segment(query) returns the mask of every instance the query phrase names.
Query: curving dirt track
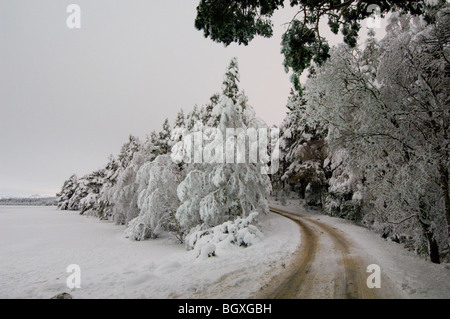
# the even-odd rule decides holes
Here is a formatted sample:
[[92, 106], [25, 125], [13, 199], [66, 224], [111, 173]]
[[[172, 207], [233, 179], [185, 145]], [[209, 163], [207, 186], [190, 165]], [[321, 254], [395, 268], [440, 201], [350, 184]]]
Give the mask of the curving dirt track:
[[262, 290], [260, 297], [270, 299], [321, 299], [325, 298], [348, 299], [374, 299], [381, 298], [378, 289], [368, 289], [366, 282], [369, 275], [366, 271], [368, 264], [361, 258], [352, 253], [352, 244], [341, 231], [315, 220], [283, 210], [271, 208], [272, 212], [282, 215], [298, 224], [301, 230], [302, 238], [301, 244], [291, 263], [287, 268], [282, 277], [273, 279], [270, 285]]

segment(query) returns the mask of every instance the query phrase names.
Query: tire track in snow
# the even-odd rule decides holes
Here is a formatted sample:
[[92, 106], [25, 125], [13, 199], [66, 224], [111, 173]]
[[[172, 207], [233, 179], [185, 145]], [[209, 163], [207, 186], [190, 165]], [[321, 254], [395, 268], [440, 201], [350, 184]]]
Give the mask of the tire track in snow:
[[315, 220], [307, 219], [310, 221], [326, 232], [326, 233], [332, 240], [336, 249], [341, 253], [345, 271], [345, 298], [350, 299], [375, 299], [378, 297], [374, 289], [370, 289], [367, 287], [366, 280], [367, 273], [365, 273], [365, 268], [363, 261], [356, 256], [352, 256], [350, 251], [351, 247], [351, 243], [341, 234], [335, 229], [329, 226]]
[[307, 277], [311, 270], [312, 264], [315, 258], [318, 247], [318, 237], [313, 229], [299, 219], [291, 217], [281, 212], [276, 213], [291, 219], [300, 226], [302, 239], [301, 240], [301, 246], [294, 259], [293, 263], [288, 269], [286, 278], [283, 278], [281, 283], [271, 291], [268, 297], [270, 299], [291, 299], [298, 298], [299, 295], [306, 295], [311, 286], [302, 284], [308, 279]]

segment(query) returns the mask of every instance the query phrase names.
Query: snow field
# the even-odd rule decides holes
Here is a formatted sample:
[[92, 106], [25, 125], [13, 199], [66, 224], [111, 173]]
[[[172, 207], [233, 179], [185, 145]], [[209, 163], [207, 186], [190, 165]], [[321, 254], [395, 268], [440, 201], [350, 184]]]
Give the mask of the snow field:
[[[76, 212], [61, 212], [52, 207], [0, 207], [0, 298], [40, 298], [47, 299], [63, 292], [67, 292], [76, 298], [251, 298], [275, 275], [282, 270], [281, 264], [289, 262], [290, 255], [300, 245], [300, 236], [298, 228], [293, 222], [273, 214], [260, 216], [258, 227], [264, 232], [264, 238], [254, 245], [244, 248], [231, 245], [216, 247], [215, 257], [198, 259], [195, 251], [186, 251], [185, 246], [173, 242], [167, 237], [139, 242], [132, 241], [124, 237], [125, 227], [93, 218], [81, 216]], [[70, 290], [66, 285], [66, 280], [69, 275], [66, 270], [69, 264], [78, 264], [81, 269], [81, 289]]]

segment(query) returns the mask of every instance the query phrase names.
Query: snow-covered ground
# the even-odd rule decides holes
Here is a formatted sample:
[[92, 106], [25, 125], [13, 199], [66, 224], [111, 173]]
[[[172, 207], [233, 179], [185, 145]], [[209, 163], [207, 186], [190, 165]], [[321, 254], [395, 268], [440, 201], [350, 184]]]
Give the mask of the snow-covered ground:
[[354, 246], [356, 255], [363, 257], [368, 262], [379, 265], [383, 276], [387, 277], [395, 290], [401, 294], [395, 298], [415, 298], [446, 299], [450, 298], [450, 264], [434, 264], [406, 249], [400, 244], [390, 241], [385, 240], [376, 234], [363, 227], [358, 226], [349, 221], [320, 214], [317, 211], [305, 209], [303, 203], [299, 200], [288, 200], [284, 206], [278, 202], [272, 201], [271, 206], [275, 208], [280, 208], [290, 212], [296, 212], [330, 226], [342, 231]]
[[[50, 298], [59, 293], [68, 292], [75, 298], [251, 298], [258, 294], [261, 287], [267, 284], [273, 276], [281, 273], [300, 243], [299, 227], [289, 220], [274, 214], [261, 217], [258, 226], [264, 231], [264, 240], [247, 248], [236, 247], [226, 250], [216, 250], [217, 256], [209, 258], [198, 258], [193, 251], [186, 251], [183, 245], [176, 244], [168, 238], [136, 242], [124, 238], [124, 228], [98, 219], [81, 216], [76, 212], [61, 212], [52, 207], [0, 207], [0, 298]], [[348, 239], [354, 244], [358, 254], [370, 262], [380, 265], [382, 272], [405, 298], [450, 298], [450, 264], [435, 265], [408, 251], [398, 244], [384, 240], [375, 234], [348, 221], [319, 214], [313, 211], [306, 211], [299, 201], [289, 201], [284, 209], [301, 213], [343, 231]], [[73, 290], [67, 289], [66, 280], [69, 275], [65, 270], [69, 264], [78, 264], [81, 269], [81, 288]]]
[[[183, 245], [176, 244], [167, 238], [137, 242], [124, 238], [124, 228], [98, 219], [81, 216], [76, 212], [61, 212], [52, 207], [0, 207], [0, 298], [50, 298], [62, 292], [68, 292], [75, 298], [248, 298], [253, 296], [275, 275], [283, 271], [283, 264], [289, 263], [291, 254], [300, 244], [299, 229], [295, 223], [279, 216], [272, 214], [260, 217], [259, 226], [264, 233], [264, 239], [253, 246], [216, 251], [217, 256], [204, 259], [198, 258], [193, 251], [186, 251]], [[81, 288], [73, 290], [67, 289], [66, 280], [70, 274], [66, 272], [67, 266], [75, 263], [81, 267]]]

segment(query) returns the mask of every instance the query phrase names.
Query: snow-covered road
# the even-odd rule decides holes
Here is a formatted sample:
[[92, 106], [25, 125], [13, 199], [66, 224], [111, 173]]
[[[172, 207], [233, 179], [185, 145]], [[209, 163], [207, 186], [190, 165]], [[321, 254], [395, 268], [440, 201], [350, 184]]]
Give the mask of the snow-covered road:
[[402, 295], [392, 293], [392, 289], [386, 289], [386, 278], [383, 278], [383, 289], [369, 289], [366, 283], [367, 274], [364, 272], [369, 264], [351, 253], [351, 244], [342, 232], [323, 223], [309, 219], [297, 214], [278, 209], [272, 209], [272, 212], [277, 213], [294, 221], [299, 225], [302, 232], [302, 245], [296, 254], [295, 262], [289, 267], [284, 278], [273, 283], [272, 287], [267, 289], [267, 298], [276, 299], [334, 298], [339, 299], [373, 299], [381, 297], [381, 292], [383, 298], [395, 298]]
[[[450, 265], [446, 264], [437, 265], [423, 259], [406, 250], [399, 244], [386, 241], [364, 228], [355, 225], [348, 221], [319, 214], [315, 212], [305, 210], [299, 201], [293, 201], [292, 205], [282, 206], [272, 203], [272, 211], [280, 214], [297, 222], [302, 234], [302, 245], [296, 253], [294, 261], [287, 269], [284, 275], [274, 282], [259, 295], [263, 298], [363, 298], [370, 299], [381, 298], [385, 299], [396, 298], [450, 298]], [[381, 288], [374, 288], [370, 289], [367, 285], [367, 279], [373, 273], [368, 271], [368, 265], [379, 265], [381, 272], [380, 277]]]

